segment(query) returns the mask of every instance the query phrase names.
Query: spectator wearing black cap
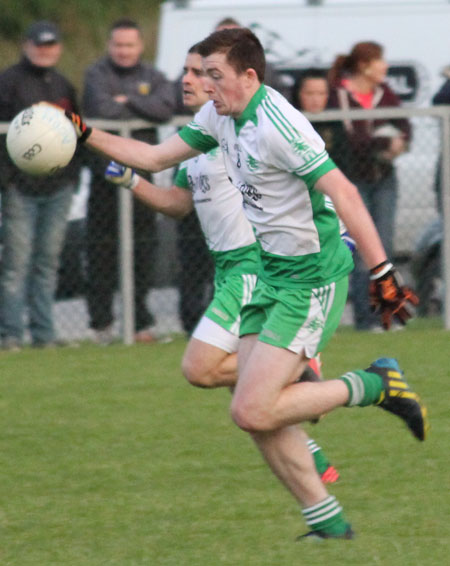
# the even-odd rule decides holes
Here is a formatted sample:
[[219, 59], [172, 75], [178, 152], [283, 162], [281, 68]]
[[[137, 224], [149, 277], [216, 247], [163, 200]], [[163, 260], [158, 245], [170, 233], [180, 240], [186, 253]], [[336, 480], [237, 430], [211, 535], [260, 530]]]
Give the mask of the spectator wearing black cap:
[[[62, 171], [48, 177], [32, 177], [16, 169], [3, 153], [0, 158], [2, 174], [2, 203], [3, 253], [0, 277], [0, 295], [2, 348], [17, 350], [23, 345], [25, 327], [24, 320], [26, 307], [28, 307], [28, 325], [33, 345], [39, 347], [56, 344], [52, 310], [59, 258], [64, 240], [73, 190], [78, 178], [79, 168], [74, 161]], [[67, 110], [76, 110], [76, 95], [73, 85], [54, 68], [60, 60], [62, 49], [61, 35], [57, 25], [48, 21], [36, 21], [27, 29], [23, 43], [21, 60], [0, 74], [0, 121], [9, 121], [24, 108], [41, 101], [47, 101]]]

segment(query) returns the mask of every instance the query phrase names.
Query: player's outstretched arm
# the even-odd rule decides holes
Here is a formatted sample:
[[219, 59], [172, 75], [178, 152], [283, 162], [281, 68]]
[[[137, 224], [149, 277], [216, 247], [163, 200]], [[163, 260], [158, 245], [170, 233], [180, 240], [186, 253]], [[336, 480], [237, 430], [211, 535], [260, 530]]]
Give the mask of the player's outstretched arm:
[[372, 309], [380, 314], [383, 326], [388, 330], [394, 318], [403, 325], [414, 315], [412, 307], [418, 304], [418, 299], [414, 292], [405, 285], [397, 271], [387, 257], [376, 227], [355, 185], [346, 178], [340, 170], [336, 169], [327, 173], [318, 180], [315, 187], [320, 191], [329, 196], [333, 202], [337, 213], [345, 224], [370, 272], [370, 299]]
[[140, 176], [130, 168], [112, 161], [105, 170], [105, 178], [115, 185], [120, 186], [132, 191], [134, 195], [154, 210], [175, 218], [181, 218], [190, 212], [193, 208], [192, 193], [188, 190], [174, 185], [170, 188], [156, 186]]
[[134, 168], [148, 171], [157, 172], [171, 167], [186, 159], [196, 156], [201, 152], [193, 149], [176, 134], [172, 136], [160, 144], [152, 145], [133, 139], [120, 137], [86, 125], [80, 116], [72, 112], [66, 112], [67, 117], [72, 121], [79, 140], [90, 148], [118, 162], [126, 164]]
[[329, 196], [333, 202], [337, 213], [344, 223], [353, 239], [355, 240], [358, 251], [369, 269], [379, 264], [387, 259], [385, 251], [377, 230], [356, 186], [348, 180], [340, 170], [334, 169], [321, 177], [316, 183], [315, 188], [320, 191]]

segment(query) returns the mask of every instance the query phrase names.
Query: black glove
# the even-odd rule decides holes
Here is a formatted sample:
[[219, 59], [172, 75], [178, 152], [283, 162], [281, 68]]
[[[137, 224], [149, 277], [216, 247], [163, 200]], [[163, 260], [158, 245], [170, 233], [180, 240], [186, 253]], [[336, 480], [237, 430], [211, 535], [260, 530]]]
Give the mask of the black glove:
[[79, 142], [84, 143], [91, 133], [92, 132], [92, 128], [86, 126], [81, 117], [81, 116], [71, 111], [66, 110], [65, 113], [66, 117], [71, 121], [73, 125]]
[[401, 276], [390, 262], [386, 260], [370, 270], [370, 278], [369, 295], [372, 312], [381, 313], [382, 325], [387, 331], [390, 327], [394, 316], [403, 326], [414, 314], [413, 307], [419, 303], [419, 299], [413, 291], [403, 283]]

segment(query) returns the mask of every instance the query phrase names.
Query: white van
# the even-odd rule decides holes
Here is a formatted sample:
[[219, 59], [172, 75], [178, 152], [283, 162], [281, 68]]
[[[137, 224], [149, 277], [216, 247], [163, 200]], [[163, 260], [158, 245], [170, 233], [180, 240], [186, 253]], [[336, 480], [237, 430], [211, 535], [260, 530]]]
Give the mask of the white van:
[[[255, 32], [265, 47], [267, 57], [282, 73], [287, 86], [293, 83], [300, 70], [312, 66], [329, 68], [338, 53], [348, 53], [353, 45], [360, 41], [375, 41], [383, 45], [389, 66], [388, 81], [407, 107], [426, 107], [442, 83], [442, 71], [450, 62], [450, 2], [446, 0], [277, 0], [177, 0], [162, 3], [156, 65], [172, 79], [179, 77], [188, 48], [208, 35], [219, 21], [226, 17], [232, 17]], [[397, 255], [410, 256], [416, 240], [424, 228], [436, 215], [434, 184], [436, 165], [439, 149], [439, 124], [433, 119], [413, 119], [414, 137], [410, 152], [397, 159], [397, 166], [400, 182], [395, 244]], [[420, 175], [411, 174], [420, 162]]]
[[268, 59], [278, 68], [287, 69], [311, 66], [329, 66], [338, 53], [348, 53], [353, 44], [359, 41], [373, 40], [383, 45], [391, 68], [389, 75], [390, 82], [405, 103], [414, 104], [426, 104], [442, 82], [440, 74], [443, 68], [450, 63], [450, 0], [254, 0], [173, 0], [162, 3], [157, 51], [157, 66], [173, 79], [179, 75], [187, 49], [193, 44], [207, 36], [221, 19], [228, 16], [253, 29], [264, 45]]

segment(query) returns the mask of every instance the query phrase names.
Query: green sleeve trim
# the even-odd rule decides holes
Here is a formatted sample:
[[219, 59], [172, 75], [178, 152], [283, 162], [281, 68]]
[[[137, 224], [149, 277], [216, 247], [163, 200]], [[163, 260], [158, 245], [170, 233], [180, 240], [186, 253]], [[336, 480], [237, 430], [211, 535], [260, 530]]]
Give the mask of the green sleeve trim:
[[337, 167], [333, 160], [329, 157], [325, 162], [311, 172], [305, 175], [297, 175], [304, 181], [308, 188], [308, 189], [312, 189], [317, 181], [324, 175]]
[[174, 183], [176, 186], [181, 188], [190, 190], [189, 181], [188, 183], [187, 167], [183, 167], [178, 170], [178, 171], [175, 177]]
[[188, 125], [182, 128], [177, 134], [189, 145], [193, 148], [205, 153], [218, 146], [218, 142], [212, 137], [208, 135], [203, 134], [197, 130], [196, 131], [192, 130]]

